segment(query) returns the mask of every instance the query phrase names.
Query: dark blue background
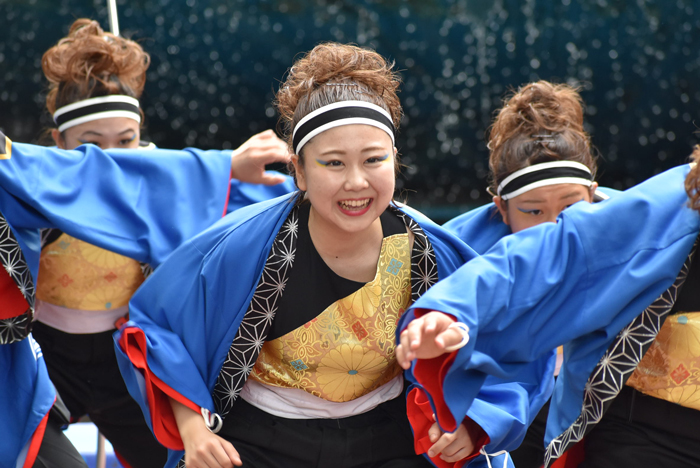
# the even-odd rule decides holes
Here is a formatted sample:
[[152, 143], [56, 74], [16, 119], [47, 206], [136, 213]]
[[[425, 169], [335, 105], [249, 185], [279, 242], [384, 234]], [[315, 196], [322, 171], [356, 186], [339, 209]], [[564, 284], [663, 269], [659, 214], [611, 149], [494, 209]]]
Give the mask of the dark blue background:
[[[697, 139], [695, 122], [700, 101], [700, 2], [688, 0], [570, 0], [342, 1], [147, 0], [118, 2], [122, 34], [140, 41], [153, 58], [142, 103], [147, 115], [145, 135], [162, 147], [228, 148], [237, 146], [254, 133], [277, 125], [271, 102], [280, 80], [297, 55], [321, 41], [351, 42], [374, 48], [397, 63], [404, 80], [401, 96], [406, 115], [397, 143], [406, 167], [399, 182], [409, 202], [441, 220], [489, 200], [485, 192], [488, 154], [484, 142], [485, 132], [506, 91], [531, 80], [544, 79], [580, 85], [587, 105], [586, 122], [601, 156], [599, 180], [610, 187], [625, 188], [667, 168], [685, 161]], [[64, 35], [75, 18], [92, 17], [108, 28], [106, 0], [91, 1], [50, 0], [0, 0], [0, 129], [16, 141], [35, 141], [51, 122], [43, 108], [46, 84], [39, 65], [42, 53]]]

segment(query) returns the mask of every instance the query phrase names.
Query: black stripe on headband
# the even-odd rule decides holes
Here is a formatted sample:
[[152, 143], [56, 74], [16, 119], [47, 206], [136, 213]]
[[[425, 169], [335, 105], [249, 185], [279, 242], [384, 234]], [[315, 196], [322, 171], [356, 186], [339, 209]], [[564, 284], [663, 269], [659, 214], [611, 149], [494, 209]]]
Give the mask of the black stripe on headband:
[[59, 127], [65, 123], [85, 116], [110, 111], [127, 111], [140, 115], [138, 106], [124, 102], [106, 102], [102, 103], [98, 103], [82, 107], [65, 113], [55, 118], [55, 122]]
[[329, 110], [303, 123], [296, 131], [293, 138], [293, 147], [298, 155], [297, 148], [299, 144], [308, 135], [316, 129], [331, 122], [351, 118], [364, 118], [377, 121], [387, 127], [395, 135], [396, 131], [392, 121], [384, 115], [376, 110], [367, 107], [351, 106], [347, 106]]
[[517, 177], [511, 181], [501, 189], [499, 196], [507, 195], [516, 191], [526, 186], [543, 180], [563, 178], [577, 178], [592, 181], [593, 177], [591, 173], [582, 169], [571, 167], [555, 167], [544, 169], [527, 173]]

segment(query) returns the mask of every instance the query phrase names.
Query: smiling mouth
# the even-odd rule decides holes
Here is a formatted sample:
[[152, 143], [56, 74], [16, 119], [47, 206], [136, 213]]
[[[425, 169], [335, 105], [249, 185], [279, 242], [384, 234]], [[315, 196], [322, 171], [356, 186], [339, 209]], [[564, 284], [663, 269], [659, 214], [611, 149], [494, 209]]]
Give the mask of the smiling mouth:
[[344, 211], [349, 212], [360, 212], [368, 208], [373, 199], [371, 198], [365, 198], [367, 199], [353, 200], [343, 200], [338, 202], [338, 206]]

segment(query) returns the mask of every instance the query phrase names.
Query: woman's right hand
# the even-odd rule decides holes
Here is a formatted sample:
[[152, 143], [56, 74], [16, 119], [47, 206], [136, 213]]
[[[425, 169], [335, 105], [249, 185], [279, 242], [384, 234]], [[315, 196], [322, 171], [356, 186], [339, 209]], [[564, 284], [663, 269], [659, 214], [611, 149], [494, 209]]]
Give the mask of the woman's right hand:
[[206, 428], [200, 418], [201, 428], [200, 430], [190, 432], [186, 436], [181, 430], [181, 435], [185, 449], [185, 464], [187, 468], [232, 468], [235, 466], [242, 466], [242, 462], [238, 453], [231, 443], [212, 433]]
[[232, 468], [236, 466], [242, 466], [242, 462], [238, 453], [231, 443], [211, 432], [207, 428], [201, 415], [183, 404], [171, 399], [171, 404], [185, 450], [185, 463], [187, 468]]

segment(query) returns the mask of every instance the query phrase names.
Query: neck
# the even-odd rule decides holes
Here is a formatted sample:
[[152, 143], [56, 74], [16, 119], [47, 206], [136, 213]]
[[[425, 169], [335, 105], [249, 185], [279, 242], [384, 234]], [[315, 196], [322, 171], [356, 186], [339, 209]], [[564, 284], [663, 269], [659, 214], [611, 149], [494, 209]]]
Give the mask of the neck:
[[337, 258], [350, 258], [365, 254], [376, 246], [378, 250], [381, 246], [383, 235], [380, 218], [376, 218], [372, 224], [365, 230], [358, 232], [348, 232], [340, 229], [336, 226], [326, 222], [319, 216], [315, 212], [312, 205], [309, 217], [309, 232], [315, 248], [323, 257], [327, 256]]

